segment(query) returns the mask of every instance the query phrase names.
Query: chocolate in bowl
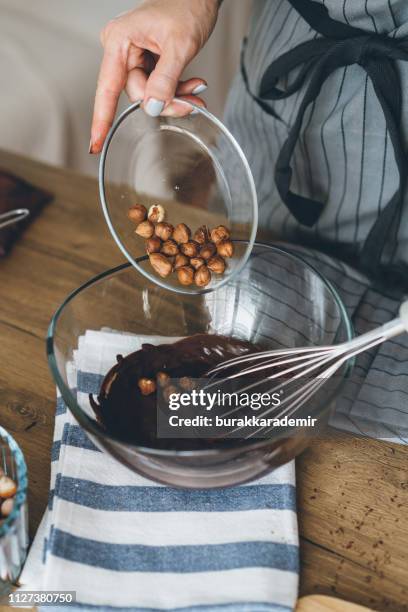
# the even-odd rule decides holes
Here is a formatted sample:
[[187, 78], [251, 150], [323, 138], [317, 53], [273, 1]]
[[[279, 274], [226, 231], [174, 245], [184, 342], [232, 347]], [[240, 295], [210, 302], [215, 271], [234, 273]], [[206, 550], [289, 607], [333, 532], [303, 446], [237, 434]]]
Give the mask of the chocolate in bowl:
[[[234, 446], [183, 450], [161, 449], [128, 442], [109, 431], [98, 422], [87, 398], [77, 391], [95, 392], [94, 388], [87, 388], [88, 377], [79, 376], [83, 371], [103, 375], [114, 365], [116, 354], [122, 351], [123, 341], [118, 342], [118, 349], [111, 350], [116, 338], [124, 334], [155, 342], [157, 337], [172, 338], [188, 337], [198, 333], [209, 333], [236, 337], [265, 349], [338, 344], [352, 338], [352, 327], [341, 299], [320, 273], [298, 256], [287, 249], [256, 244], [245, 269], [226, 285], [204, 295], [181, 295], [161, 288], [137, 274], [129, 263], [104, 272], [89, 280], [67, 297], [55, 314], [50, 326], [47, 341], [48, 358], [54, 379], [68, 408], [95, 445], [142, 476], [172, 486], [200, 489], [235, 485], [256, 478], [287, 461], [303, 450], [314, 439], [300, 431], [284, 444], [277, 431], [269, 439], [254, 439], [246, 444], [236, 438]], [[350, 374], [353, 365], [348, 362], [341, 370], [329, 397], [317, 395], [305, 404], [305, 411], [318, 418], [320, 424], [324, 426], [344, 381]], [[78, 350], [89, 333], [101, 338], [100, 354], [95, 355], [94, 363], [76, 361]], [[130, 341], [124, 355], [138, 345]], [[106, 331], [113, 331], [112, 340], [103, 337]], [[140, 259], [140, 266], [149, 265], [145, 257]]]
[[157, 395], [160, 389], [145, 396], [138, 387], [138, 381], [143, 378], [155, 380], [158, 373], [163, 372], [169, 375], [171, 379], [179, 379], [185, 377], [196, 379], [202, 378], [213, 367], [231, 358], [255, 352], [259, 350], [253, 343], [236, 338], [212, 334], [195, 334], [176, 342], [156, 346], [148, 343], [143, 344], [141, 349], [126, 356], [117, 355], [117, 363], [109, 371], [103, 381], [96, 401], [90, 394], [90, 403], [99, 422], [110, 432], [131, 443], [155, 448], [179, 450], [191, 450], [208, 448], [216, 445], [227, 446], [232, 442], [226, 439], [212, 440], [203, 438], [181, 439], [166, 439], [157, 436]]

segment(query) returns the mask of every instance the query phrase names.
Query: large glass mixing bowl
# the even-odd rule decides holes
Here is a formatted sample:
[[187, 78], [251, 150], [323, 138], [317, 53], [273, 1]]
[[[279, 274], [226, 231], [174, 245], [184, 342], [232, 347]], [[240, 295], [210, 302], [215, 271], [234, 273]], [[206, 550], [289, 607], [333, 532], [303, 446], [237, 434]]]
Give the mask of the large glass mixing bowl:
[[[204, 293], [223, 285], [240, 271], [249, 257], [256, 236], [258, 221], [257, 199], [253, 178], [247, 161], [239, 145], [224, 125], [208, 111], [197, 106], [196, 113], [181, 117], [162, 117], [152, 118], [145, 113], [137, 102], [122, 113], [113, 126], [105, 142], [100, 161], [99, 185], [101, 202], [106, 221], [113, 237], [126, 258], [148, 279], [163, 287], [185, 293]], [[229, 259], [225, 275], [213, 275], [210, 285], [204, 288], [180, 285], [174, 273], [164, 279], [158, 276], [150, 266], [141, 265], [138, 258], [145, 254], [144, 240], [135, 233], [135, 225], [130, 222], [127, 216], [129, 208], [136, 203], [149, 207], [155, 204], [162, 204], [166, 212], [166, 220], [173, 225], [184, 222], [194, 231], [203, 225], [213, 228], [220, 224], [229, 227], [235, 246], [234, 256]]]
[[[128, 334], [131, 341], [142, 336], [144, 342], [158, 343], [197, 333], [216, 333], [251, 341], [265, 349], [311, 345], [328, 345], [352, 339], [352, 327], [341, 300], [331, 285], [314, 269], [298, 256], [283, 248], [255, 244], [249, 260], [240, 275], [216, 291], [200, 295], [180, 295], [163, 289], [136, 273], [129, 263], [98, 275], [72, 293], [55, 313], [48, 331], [48, 356], [52, 374], [68, 407], [94, 443], [140, 474], [157, 481], [175, 486], [205, 488], [233, 485], [255, 478], [292, 458], [313, 439], [303, 429], [290, 433], [272, 433], [268, 439], [246, 441], [234, 440], [230, 447], [199, 450], [163, 450], [133, 445], [106, 432], [98, 423], [86, 396], [77, 397], [77, 370], [89, 371], [97, 365], [98, 373], [104, 375], [115, 362], [115, 336], [98, 336], [101, 331]], [[303, 410], [324, 426], [342, 385], [352, 366], [347, 363], [331, 385], [329, 394], [316, 395], [307, 402]], [[97, 354], [81, 365], [77, 360], [78, 348], [82, 350], [89, 336], [101, 338]], [[146, 258], [138, 262], [141, 267], [146, 266]]]

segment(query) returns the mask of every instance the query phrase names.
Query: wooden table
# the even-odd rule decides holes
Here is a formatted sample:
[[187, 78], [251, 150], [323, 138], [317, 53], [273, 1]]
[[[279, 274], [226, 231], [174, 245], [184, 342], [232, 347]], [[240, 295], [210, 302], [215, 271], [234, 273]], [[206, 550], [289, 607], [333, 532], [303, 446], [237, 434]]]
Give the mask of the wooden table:
[[[46, 364], [44, 338], [51, 315], [69, 292], [91, 276], [123, 261], [106, 228], [99, 205], [95, 180], [4, 153], [0, 153], [0, 166], [54, 193], [55, 199], [32, 225], [9, 257], [0, 261], [0, 423], [10, 431], [21, 445], [27, 459], [30, 476], [29, 498], [30, 512], [30, 531], [33, 536], [46, 506], [55, 403], [55, 389]], [[339, 434], [334, 437], [316, 442], [297, 460], [298, 502], [301, 538], [301, 594], [324, 594], [336, 596], [380, 610], [408, 611], [408, 449], [391, 443], [357, 439]]]

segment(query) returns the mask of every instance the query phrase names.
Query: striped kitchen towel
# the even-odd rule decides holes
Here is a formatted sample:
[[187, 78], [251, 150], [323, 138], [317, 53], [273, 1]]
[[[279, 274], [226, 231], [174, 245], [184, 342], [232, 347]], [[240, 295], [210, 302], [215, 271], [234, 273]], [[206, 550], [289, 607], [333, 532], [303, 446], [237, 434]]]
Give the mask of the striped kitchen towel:
[[[299, 560], [297, 522], [295, 504], [295, 478], [293, 461], [253, 483], [228, 489], [210, 490], [181, 490], [159, 485], [135, 474], [95, 447], [67, 410], [62, 400], [58, 397], [53, 450], [49, 507], [35, 539], [21, 578], [22, 589], [76, 591], [77, 607], [83, 609], [152, 611], [167, 610], [190, 612], [265, 612], [293, 610], [297, 597]], [[116, 354], [137, 350], [145, 338], [104, 331], [88, 331], [80, 340], [70, 375], [70, 386], [76, 386], [78, 401], [88, 409], [88, 392], [98, 392], [103, 375], [115, 361]], [[156, 338], [157, 343], [165, 342], [167, 338]]]

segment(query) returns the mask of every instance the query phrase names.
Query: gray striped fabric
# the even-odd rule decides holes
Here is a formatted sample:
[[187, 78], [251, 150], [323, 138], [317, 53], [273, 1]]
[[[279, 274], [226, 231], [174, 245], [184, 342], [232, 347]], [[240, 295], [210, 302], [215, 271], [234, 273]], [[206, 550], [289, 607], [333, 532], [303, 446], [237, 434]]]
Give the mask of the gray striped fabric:
[[[301, 135], [294, 158], [293, 191], [328, 203], [315, 228], [308, 229], [298, 223], [280, 201], [273, 179], [273, 171], [277, 156], [295, 118], [307, 84], [291, 97], [270, 104], [283, 121], [277, 121], [257, 106], [246, 91], [241, 75], [237, 76], [229, 97], [226, 113], [226, 122], [242, 146], [248, 158], [257, 185], [261, 225], [272, 227], [286, 239], [300, 241], [307, 236], [340, 243], [362, 244], [378, 214], [388, 202], [398, 186], [398, 175], [384, 117], [367, 75], [360, 66], [354, 65], [338, 70], [327, 79], [317, 100], [307, 111]], [[272, 61], [298, 44], [318, 36], [286, 0], [256, 0], [245, 56], [245, 64], [252, 92], [258, 92], [260, 81], [267, 67]], [[390, 3], [385, 0], [325, 0], [331, 16], [374, 32], [387, 32], [391, 36], [406, 36], [408, 32], [408, 5], [404, 0]], [[395, 259], [408, 262], [408, 206], [405, 207]], [[405, 105], [408, 88], [408, 65], [400, 61], [398, 66], [401, 76]], [[408, 134], [408, 115], [404, 113], [404, 130]], [[289, 81], [297, 74], [294, 70]]]
[[[404, 444], [408, 444], [408, 336], [404, 335], [362, 354], [357, 358], [352, 377], [343, 389], [341, 395], [336, 402], [336, 411], [331, 421], [332, 426], [361, 435], [388, 440]], [[291, 248], [319, 270], [333, 285], [338, 291], [354, 324], [355, 333], [360, 334], [398, 316], [399, 304], [407, 295], [403, 289], [396, 289], [385, 294], [382, 290], [371, 287], [368, 279], [344, 264], [316, 251], [292, 246]]]
[[[307, 243], [312, 238], [337, 243], [340, 254], [341, 242], [361, 246], [373, 224], [395, 191], [398, 184], [398, 175], [384, 118], [370, 81], [362, 68], [356, 65], [337, 70], [327, 79], [317, 100], [307, 111], [293, 162], [293, 191], [328, 203], [316, 227], [308, 229], [298, 223], [280, 200], [274, 181], [274, 167], [280, 150], [294, 121], [307, 84], [291, 97], [270, 104], [283, 121], [279, 121], [262, 110], [247, 93], [241, 74], [237, 75], [228, 99], [225, 120], [246, 154], [256, 182], [259, 203], [260, 225], [273, 231], [283, 239], [294, 244]], [[408, 428], [408, 339], [404, 336], [358, 359], [354, 383], [340, 403], [337, 424], [359, 432], [364, 419], [369, 419], [369, 426], [362, 428], [366, 434], [405, 441]], [[318, 36], [286, 0], [256, 0], [244, 60], [251, 91], [257, 94], [263, 73], [272, 61], [298, 44]], [[342, 264], [314, 253], [310, 259], [319, 258], [319, 267], [336, 284], [352, 315], [357, 333], [361, 333], [397, 315], [399, 302], [408, 288], [379, 292], [372, 288], [366, 279]], [[408, 36], [408, 2], [404, 0], [323, 0], [332, 18], [367, 30], [399, 37]], [[408, 262], [408, 206], [406, 200], [394, 260]], [[408, 108], [408, 64], [398, 62], [405, 108]], [[405, 111], [403, 115], [403, 133], [406, 142], [408, 131], [408, 115]], [[357, 415], [359, 420], [357, 428], [352, 422]], [[288, 76], [289, 82], [295, 77], [295, 71]], [[387, 426], [380, 425], [386, 416]]]

